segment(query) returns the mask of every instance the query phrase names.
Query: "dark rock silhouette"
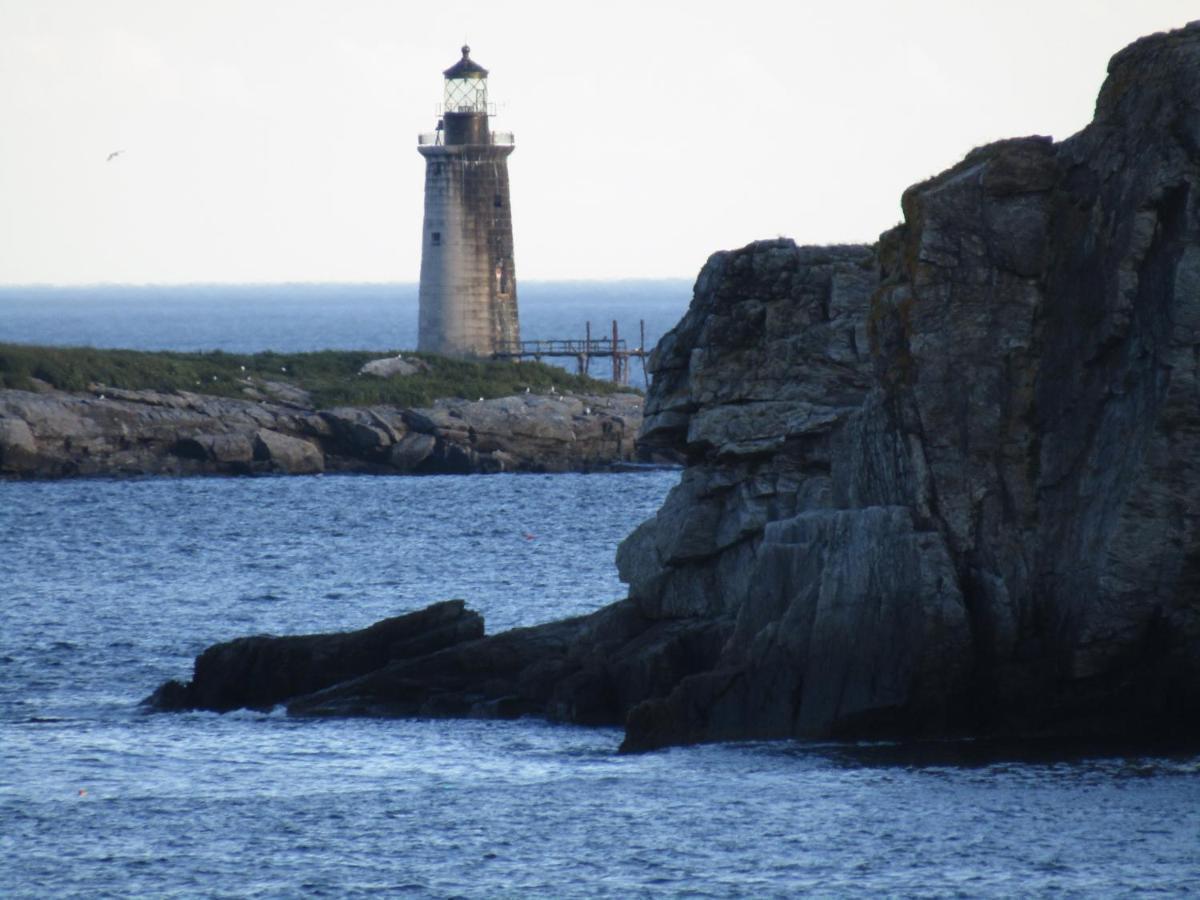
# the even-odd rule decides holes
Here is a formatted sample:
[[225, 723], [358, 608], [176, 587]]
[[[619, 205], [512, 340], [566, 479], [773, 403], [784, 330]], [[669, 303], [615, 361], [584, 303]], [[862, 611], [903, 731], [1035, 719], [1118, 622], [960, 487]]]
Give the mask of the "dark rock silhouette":
[[321, 635], [281, 637], [263, 636], [246, 637], [209, 647], [196, 660], [192, 682], [185, 685], [173, 680], [163, 684], [150, 700], [159, 709], [200, 708], [221, 711], [243, 708], [270, 708], [293, 697], [314, 692], [383, 667], [393, 661], [424, 657], [441, 649], [483, 636], [483, 621], [479, 615], [468, 610], [460, 599], [432, 605], [421, 611], [387, 619], [359, 631]]
[[800, 248], [780, 239], [714, 255], [699, 275], [690, 311], [654, 352], [641, 446], [682, 455], [689, 464], [659, 513], [624, 541], [617, 558], [630, 598], [587, 617], [452, 645], [290, 701], [299, 714], [543, 715], [575, 722], [625, 724], [627, 750], [726, 739], [835, 736], [954, 735], [1133, 737], [1196, 736], [1200, 730], [1200, 23], [1143, 39], [1113, 57], [1092, 125], [1061, 143], [1034, 136], [980, 147], [951, 169], [906, 191], [903, 222], [872, 247]]

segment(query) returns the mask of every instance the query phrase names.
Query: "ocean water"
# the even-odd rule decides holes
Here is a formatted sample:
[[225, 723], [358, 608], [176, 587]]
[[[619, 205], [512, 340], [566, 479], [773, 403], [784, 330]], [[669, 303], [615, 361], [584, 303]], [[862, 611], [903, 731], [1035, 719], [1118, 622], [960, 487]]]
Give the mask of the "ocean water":
[[[679, 473], [659, 472], [547, 476], [223, 478], [0, 482], [0, 897], [413, 897], [1130, 896], [1190, 894], [1200, 885], [1200, 754], [1142, 750], [1119, 756], [1070, 747], [1038, 752], [958, 742], [924, 745], [776, 743], [701, 746], [636, 756], [618, 756], [620, 732], [532, 722], [291, 720], [280, 713], [148, 714], [138, 703], [165, 678], [189, 676], [192, 657], [210, 643], [252, 633], [300, 633], [357, 627], [447, 597], [462, 597], [486, 616], [489, 632], [588, 611], [623, 596], [612, 559], [618, 541], [656, 509]], [[391, 289], [362, 287], [336, 302], [332, 290], [198, 289], [188, 316], [212, 317], [192, 327], [162, 295], [101, 289], [22, 300], [0, 290], [0, 340], [126, 346], [240, 349], [405, 345], [402, 331], [384, 340], [392, 309]], [[637, 301], [641, 311], [659, 305], [664, 331], [686, 304], [686, 291]], [[577, 303], [546, 300], [546, 329], [588, 307], [583, 288]], [[627, 285], [599, 303], [608, 317]]]
[[0, 483], [0, 897], [203, 896], [625, 897], [629, 896], [958, 895], [1182, 893], [1200, 884], [1200, 757], [1160, 755], [1004, 758], [973, 747], [779, 743], [696, 747], [638, 756], [618, 756], [619, 732], [536, 722], [290, 720], [279, 713], [151, 714], [137, 705], [162, 679], [188, 675], [192, 656], [211, 642], [249, 633], [293, 633], [357, 627], [446, 596], [466, 597], [495, 630], [588, 611], [622, 595], [611, 559], [618, 540], [658, 506], [677, 473], [404, 478], [333, 477]]
[[[334, 349], [414, 350], [417, 340], [417, 284], [196, 285], [175, 286], [0, 286], [0, 342], [156, 350], [253, 352], [266, 349], [288, 352]], [[678, 279], [601, 282], [521, 282], [519, 301], [523, 339], [582, 339], [590, 321], [593, 338], [611, 337], [613, 321], [630, 349], [639, 346], [644, 322], [647, 350], [680, 319], [691, 298], [692, 282]], [[611, 377], [611, 361], [593, 360], [590, 373], [599, 378]], [[631, 366], [630, 381], [644, 387], [644, 372], [636, 362]], [[574, 370], [574, 360], [560, 363]]]

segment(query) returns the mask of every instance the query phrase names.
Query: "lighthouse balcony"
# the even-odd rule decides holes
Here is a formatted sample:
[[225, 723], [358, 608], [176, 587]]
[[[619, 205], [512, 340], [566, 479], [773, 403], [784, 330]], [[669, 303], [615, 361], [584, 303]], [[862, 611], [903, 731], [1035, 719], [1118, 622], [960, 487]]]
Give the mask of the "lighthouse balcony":
[[[436, 131], [418, 134], [418, 146], [444, 146], [443, 132]], [[490, 135], [490, 144], [494, 146], [515, 146], [514, 134], [510, 132], [502, 132], [492, 131]]]

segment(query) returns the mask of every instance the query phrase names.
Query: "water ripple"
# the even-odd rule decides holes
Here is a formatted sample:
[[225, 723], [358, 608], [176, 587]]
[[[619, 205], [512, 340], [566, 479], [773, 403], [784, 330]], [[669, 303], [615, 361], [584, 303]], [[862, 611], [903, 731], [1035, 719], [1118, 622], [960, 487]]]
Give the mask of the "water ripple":
[[6, 599], [0, 610], [0, 894], [6, 897], [185, 896], [481, 897], [782, 896], [1108, 895], [1187, 892], [1200, 882], [1200, 759], [1190, 754], [1035, 753], [973, 743], [712, 745], [631, 757], [617, 756], [620, 732], [531, 722], [359, 721], [291, 720], [281, 713], [147, 715], [135, 704], [161, 679], [188, 675], [193, 656], [209, 643], [244, 633], [291, 633], [357, 627], [433, 600], [459, 595], [484, 612], [492, 630], [584, 612], [622, 595], [612, 562], [616, 542], [659, 505], [673, 473], [631, 475], [405, 479], [325, 478], [0, 484], [0, 558], [4, 559]]

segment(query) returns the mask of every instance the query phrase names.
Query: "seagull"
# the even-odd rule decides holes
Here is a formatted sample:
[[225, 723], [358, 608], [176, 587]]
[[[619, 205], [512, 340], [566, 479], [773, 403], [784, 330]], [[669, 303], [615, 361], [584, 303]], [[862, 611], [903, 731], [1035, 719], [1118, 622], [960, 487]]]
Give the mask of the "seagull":
[[106, 162], [111, 162], [115, 158], [124, 152], [124, 150], [117, 150], [109, 153], [106, 159]]

